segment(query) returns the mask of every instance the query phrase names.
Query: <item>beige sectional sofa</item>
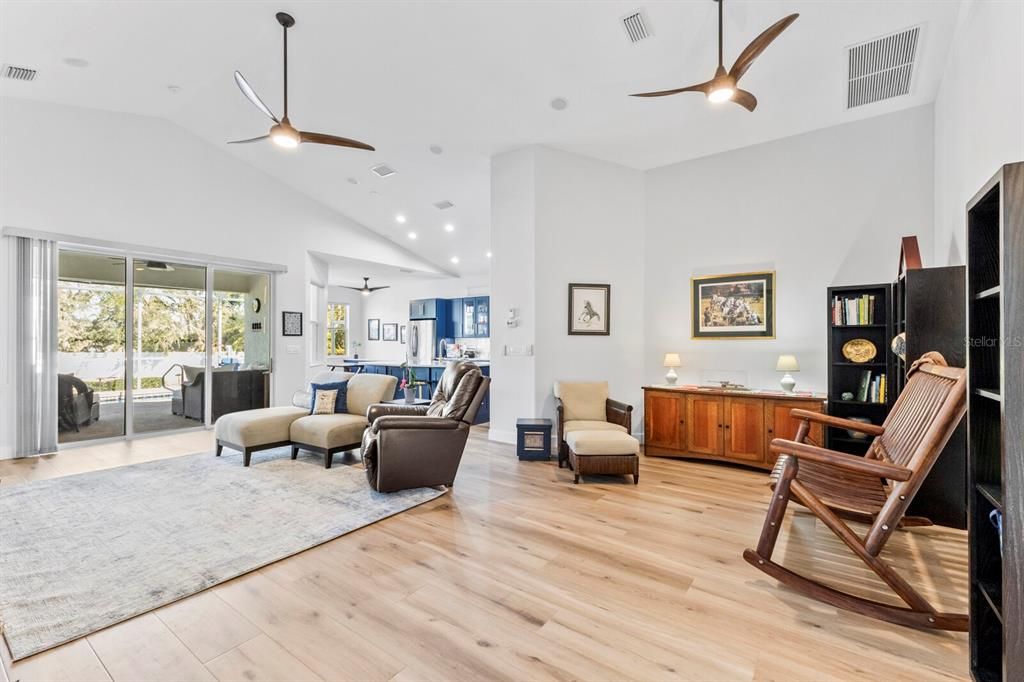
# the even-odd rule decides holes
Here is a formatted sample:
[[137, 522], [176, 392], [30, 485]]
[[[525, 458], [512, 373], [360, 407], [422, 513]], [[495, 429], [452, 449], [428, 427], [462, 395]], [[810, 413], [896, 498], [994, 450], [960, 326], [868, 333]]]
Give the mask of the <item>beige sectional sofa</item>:
[[223, 448], [228, 447], [242, 452], [244, 466], [249, 466], [252, 452], [287, 445], [292, 447], [292, 458], [296, 459], [299, 449], [313, 451], [323, 455], [325, 468], [330, 468], [334, 453], [360, 447], [363, 432], [368, 425], [366, 416], [369, 406], [392, 398], [397, 384], [396, 377], [383, 375], [355, 374], [340, 372], [322, 372], [312, 379], [312, 383], [329, 383], [348, 379], [347, 402], [347, 413], [309, 415], [310, 395], [308, 389], [294, 393], [291, 406], [273, 407], [227, 414], [215, 423], [216, 453], [219, 457]]

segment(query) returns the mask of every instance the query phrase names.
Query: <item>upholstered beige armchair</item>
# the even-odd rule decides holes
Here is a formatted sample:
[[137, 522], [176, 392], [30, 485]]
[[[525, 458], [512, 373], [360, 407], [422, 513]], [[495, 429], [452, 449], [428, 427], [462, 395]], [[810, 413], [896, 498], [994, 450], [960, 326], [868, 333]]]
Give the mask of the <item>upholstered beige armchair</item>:
[[608, 382], [569, 382], [561, 381], [555, 384], [554, 391], [556, 402], [557, 422], [558, 461], [560, 469], [568, 460], [568, 446], [565, 441], [565, 436], [572, 431], [585, 431], [616, 430], [631, 434], [632, 406], [609, 398]]
[[418, 487], [440, 485], [452, 486], [460, 463], [472, 423], [489, 387], [490, 378], [483, 375], [476, 364], [469, 362], [452, 362], [446, 368], [429, 405], [419, 406], [396, 404], [372, 405], [366, 414], [370, 425], [364, 431], [362, 441], [362, 458], [369, 483], [376, 491], [389, 492]]

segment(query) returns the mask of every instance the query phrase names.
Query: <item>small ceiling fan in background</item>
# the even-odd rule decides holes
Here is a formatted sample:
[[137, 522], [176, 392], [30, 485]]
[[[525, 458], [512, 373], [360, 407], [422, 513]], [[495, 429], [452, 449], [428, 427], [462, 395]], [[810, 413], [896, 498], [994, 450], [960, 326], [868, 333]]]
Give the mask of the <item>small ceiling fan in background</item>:
[[287, 49], [288, 29], [296, 23], [292, 15], [279, 11], [276, 16], [284, 31], [283, 43], [284, 47], [284, 117], [279, 120], [257, 95], [239, 71], [234, 71], [234, 79], [245, 97], [272, 120], [274, 124], [266, 135], [248, 139], [232, 141], [228, 144], [242, 144], [256, 142], [269, 138], [277, 145], [286, 148], [295, 148], [301, 143], [315, 143], [375, 151], [374, 147], [352, 139], [320, 133], [301, 131], [291, 125], [288, 114], [288, 54]]
[[742, 51], [730, 70], [726, 72], [723, 63], [723, 8], [724, 0], [715, 0], [718, 4], [718, 66], [712, 79], [702, 83], [670, 90], [633, 94], [632, 97], [659, 97], [688, 92], [703, 92], [711, 102], [733, 101], [752, 112], [757, 107], [757, 99], [753, 94], [737, 87], [738, 82], [754, 61], [783, 31], [799, 17], [798, 13], [791, 14], [778, 21], [759, 35]]
[[369, 277], [363, 277], [364, 281], [364, 285], [361, 287], [343, 286], [340, 288], [346, 288], [360, 292], [364, 296], [368, 296], [370, 293], [384, 289], [391, 287], [388, 285], [376, 287], [369, 287], [368, 283]]

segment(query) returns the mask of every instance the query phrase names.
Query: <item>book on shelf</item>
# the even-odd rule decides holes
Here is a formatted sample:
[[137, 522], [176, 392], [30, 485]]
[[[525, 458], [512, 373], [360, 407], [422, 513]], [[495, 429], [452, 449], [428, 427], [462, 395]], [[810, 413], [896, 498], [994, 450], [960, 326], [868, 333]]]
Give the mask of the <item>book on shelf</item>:
[[832, 303], [832, 324], [837, 325], [864, 325], [875, 324], [876, 315], [875, 310], [876, 295], [865, 294], [857, 297], [846, 297], [834, 296]]
[[881, 373], [874, 374], [869, 370], [865, 370], [861, 374], [858, 384], [858, 389], [855, 395], [857, 401], [871, 403], [886, 403], [887, 391], [888, 389], [885, 375]]

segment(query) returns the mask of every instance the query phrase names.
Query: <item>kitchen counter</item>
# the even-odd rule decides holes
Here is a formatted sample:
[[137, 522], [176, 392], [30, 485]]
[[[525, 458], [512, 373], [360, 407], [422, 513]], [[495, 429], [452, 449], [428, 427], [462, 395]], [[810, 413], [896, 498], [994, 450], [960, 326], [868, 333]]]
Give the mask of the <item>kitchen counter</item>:
[[[336, 360], [329, 360], [325, 363], [327, 367], [336, 368], [340, 368], [360, 366], [363, 367], [372, 366], [394, 368], [400, 368], [403, 363], [392, 361], [381, 361], [358, 359], [360, 360], [350, 360], [338, 359]], [[457, 359], [453, 358], [446, 361], [438, 361], [431, 363], [416, 363], [407, 365], [414, 369], [444, 369], [448, 363]], [[490, 362], [486, 359], [466, 359], [481, 366], [489, 366]]]

